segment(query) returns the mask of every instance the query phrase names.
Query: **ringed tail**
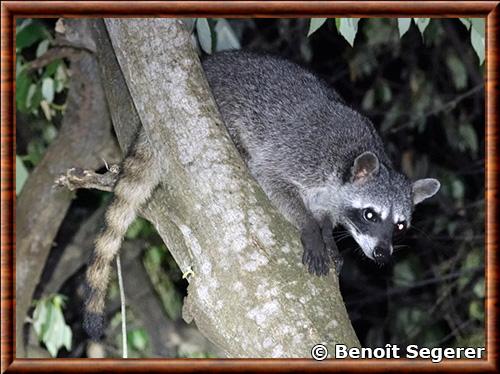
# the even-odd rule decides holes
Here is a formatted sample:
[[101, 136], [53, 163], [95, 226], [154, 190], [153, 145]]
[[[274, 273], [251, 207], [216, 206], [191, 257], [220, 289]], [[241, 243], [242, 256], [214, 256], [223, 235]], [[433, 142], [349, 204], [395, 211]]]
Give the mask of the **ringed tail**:
[[137, 216], [139, 209], [148, 201], [159, 181], [159, 171], [156, 166], [153, 152], [145, 136], [142, 130], [126, 158], [123, 160], [119, 177], [114, 188], [114, 196], [111, 203], [106, 212], [104, 227], [96, 239], [94, 250], [88, 265], [85, 277], [84, 329], [93, 340], [98, 340], [103, 333], [105, 301], [112, 264], [120, 248], [127, 229]]

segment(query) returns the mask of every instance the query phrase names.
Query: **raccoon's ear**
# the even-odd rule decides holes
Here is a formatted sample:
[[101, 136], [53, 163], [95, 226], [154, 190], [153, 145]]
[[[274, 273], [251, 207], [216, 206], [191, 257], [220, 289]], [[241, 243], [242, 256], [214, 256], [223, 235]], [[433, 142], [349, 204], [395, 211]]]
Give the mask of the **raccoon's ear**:
[[378, 158], [374, 153], [367, 151], [358, 156], [354, 161], [353, 165], [351, 169], [351, 183], [364, 183], [369, 177], [377, 174], [379, 170], [379, 162]]
[[416, 205], [425, 200], [431, 197], [436, 194], [439, 190], [441, 185], [439, 181], [435, 179], [431, 178], [427, 178], [425, 179], [421, 179], [414, 182], [412, 186], [413, 204]]

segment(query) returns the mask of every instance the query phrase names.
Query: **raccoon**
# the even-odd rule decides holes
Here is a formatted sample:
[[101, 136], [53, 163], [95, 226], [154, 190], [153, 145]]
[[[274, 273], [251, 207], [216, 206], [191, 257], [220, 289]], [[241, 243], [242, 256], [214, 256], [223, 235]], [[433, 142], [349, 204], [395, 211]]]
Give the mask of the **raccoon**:
[[242, 155], [251, 173], [280, 212], [300, 230], [304, 248], [303, 261], [312, 274], [327, 275], [332, 261], [339, 270], [342, 261], [332, 235], [332, 227], [342, 225], [354, 238], [368, 258], [380, 263], [386, 263], [393, 252], [392, 239], [394, 233], [403, 231], [409, 226], [415, 205], [432, 196], [440, 189], [440, 183], [435, 179], [422, 179], [413, 183], [405, 176], [395, 170], [371, 121], [345, 104], [336, 91], [310, 71], [294, 63], [278, 57], [245, 52], [226, 52], [207, 58], [202, 64], [221, 114], [231, 137]]
[[[409, 226], [414, 206], [432, 196], [440, 189], [440, 183], [435, 179], [422, 179], [412, 183], [407, 177], [395, 170], [372, 123], [345, 103], [334, 89], [307, 69], [279, 57], [239, 51], [219, 53], [205, 59], [202, 63], [209, 84], [229, 134], [252, 174], [276, 208], [294, 225], [299, 229], [304, 250], [302, 259], [309, 272], [318, 275], [326, 275], [333, 264], [338, 272], [343, 262], [333, 238], [333, 228], [340, 225], [350, 232], [367, 257], [379, 263], [387, 263], [393, 251], [392, 239], [395, 232], [402, 232]], [[106, 214], [106, 225], [96, 241], [95, 250], [86, 274], [88, 289], [86, 301], [84, 327], [93, 339], [99, 338], [102, 328], [104, 303], [111, 263], [119, 249], [126, 230], [137, 214], [138, 209], [147, 201], [160, 179], [153, 155], [144, 134], [140, 133], [129, 154], [124, 160], [115, 190], [115, 196]]]

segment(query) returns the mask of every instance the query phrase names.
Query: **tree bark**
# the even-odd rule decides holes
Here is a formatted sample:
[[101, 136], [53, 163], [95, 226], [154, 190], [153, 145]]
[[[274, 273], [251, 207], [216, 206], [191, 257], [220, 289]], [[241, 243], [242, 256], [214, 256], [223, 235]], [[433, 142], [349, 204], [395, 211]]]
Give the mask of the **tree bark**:
[[[103, 165], [102, 158], [112, 140], [110, 123], [95, 57], [87, 51], [94, 46], [87, 46], [86, 50], [81, 50], [73, 55], [71, 67], [73, 75], [68, 92], [67, 107], [60, 132], [26, 182], [16, 204], [16, 357], [24, 357], [23, 327], [32, 301], [33, 292], [38, 283], [55, 236], [73, 198], [73, 193], [67, 190], [54, 188], [54, 178], [70, 167], [78, 166], [82, 168], [95, 169]], [[90, 32], [86, 25], [86, 21], [74, 20], [68, 22], [67, 33], [75, 40], [86, 40]]]
[[194, 320], [202, 333], [222, 349], [228, 357], [309, 357], [312, 346], [321, 342], [332, 348], [337, 343], [359, 346], [338, 287], [338, 278], [333, 274], [320, 278], [309, 274], [301, 263], [302, 249], [297, 230], [277, 212], [249, 173], [223, 125], [188, 33], [178, 19], [107, 19], [94, 21], [96, 38], [102, 71], [102, 78], [110, 111], [121, 146], [126, 149], [131, 141], [130, 127], [142, 126], [158, 156], [163, 160], [163, 182], [142, 212], [154, 225], [183, 272], [194, 271], [189, 277], [188, 293], [182, 314], [187, 322]]

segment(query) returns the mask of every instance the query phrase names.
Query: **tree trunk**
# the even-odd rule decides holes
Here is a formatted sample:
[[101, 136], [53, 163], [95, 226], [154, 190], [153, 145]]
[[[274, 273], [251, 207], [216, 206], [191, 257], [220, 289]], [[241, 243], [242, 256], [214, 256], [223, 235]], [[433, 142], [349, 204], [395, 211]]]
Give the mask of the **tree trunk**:
[[188, 33], [178, 19], [107, 19], [94, 21], [95, 36], [101, 65], [102, 78], [110, 111], [122, 149], [130, 144], [131, 127], [142, 126], [164, 166], [162, 184], [142, 212], [154, 225], [183, 272], [193, 271], [189, 277], [188, 295], [183, 308], [184, 319], [188, 322], [194, 320], [202, 333], [220, 347], [230, 357], [309, 357], [312, 346], [321, 342], [332, 348], [335, 343], [360, 346], [349, 319], [339, 290], [337, 277], [333, 274], [320, 278], [309, 274], [301, 263], [302, 247], [297, 230], [276, 211], [246, 168], [223, 125]]
[[28, 311], [32, 303], [33, 293], [38, 283], [59, 227], [74, 196], [72, 192], [59, 188], [54, 188], [54, 181], [57, 176], [71, 167], [76, 167], [95, 169], [103, 165], [103, 158], [112, 140], [111, 127], [103, 90], [99, 78], [99, 70], [96, 59], [88, 50], [94, 49], [92, 45], [88, 45], [89, 29], [86, 22], [82, 20], [71, 20], [67, 23], [66, 32], [67, 42], [77, 46], [71, 60], [71, 68], [73, 75], [68, 92], [67, 107], [60, 132], [26, 182], [16, 204], [16, 357], [25, 357], [23, 330]]

